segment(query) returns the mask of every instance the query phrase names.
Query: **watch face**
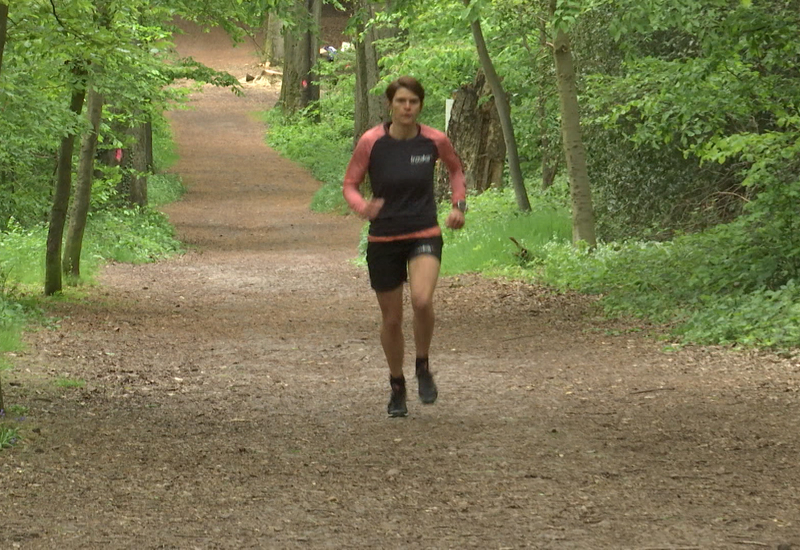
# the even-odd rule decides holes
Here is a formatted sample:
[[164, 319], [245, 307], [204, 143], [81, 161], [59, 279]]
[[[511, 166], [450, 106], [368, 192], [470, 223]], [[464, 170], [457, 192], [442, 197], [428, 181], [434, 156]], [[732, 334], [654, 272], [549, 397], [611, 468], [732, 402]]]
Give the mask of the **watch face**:
[[457, 202], [456, 206], [462, 213], [467, 211], [467, 205], [465, 200], [462, 200]]

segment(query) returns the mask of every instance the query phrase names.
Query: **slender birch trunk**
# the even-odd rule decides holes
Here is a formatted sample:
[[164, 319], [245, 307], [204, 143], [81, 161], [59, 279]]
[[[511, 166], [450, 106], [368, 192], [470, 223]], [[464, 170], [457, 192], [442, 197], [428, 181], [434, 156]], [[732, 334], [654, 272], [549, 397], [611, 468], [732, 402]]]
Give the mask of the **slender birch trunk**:
[[[524, 184], [510, 110], [508, 99], [490, 56], [482, 31], [480, 19], [476, 19], [470, 23], [480, 62], [488, 83], [492, 90], [506, 146], [506, 152], [510, 174], [518, 208], [522, 211], [526, 212], [531, 210], [529, 199]], [[465, 5], [470, 6], [470, 0], [464, 0]]]

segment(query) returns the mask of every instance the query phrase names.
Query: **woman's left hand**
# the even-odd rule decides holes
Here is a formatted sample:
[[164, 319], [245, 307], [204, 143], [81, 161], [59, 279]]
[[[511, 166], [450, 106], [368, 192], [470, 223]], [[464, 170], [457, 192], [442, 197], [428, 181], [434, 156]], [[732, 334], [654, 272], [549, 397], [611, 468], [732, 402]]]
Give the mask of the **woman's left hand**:
[[449, 214], [445, 222], [446, 227], [452, 229], [460, 229], [464, 226], [465, 222], [465, 217], [464, 213], [460, 210], [454, 206]]

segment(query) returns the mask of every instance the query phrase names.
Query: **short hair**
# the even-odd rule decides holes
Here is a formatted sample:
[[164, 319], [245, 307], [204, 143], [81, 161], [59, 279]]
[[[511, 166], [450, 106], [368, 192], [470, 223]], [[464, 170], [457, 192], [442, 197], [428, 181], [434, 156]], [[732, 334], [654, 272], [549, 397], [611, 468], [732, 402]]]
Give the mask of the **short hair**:
[[402, 76], [389, 84], [386, 89], [385, 94], [391, 104], [397, 91], [401, 88], [405, 88], [407, 89], [419, 97], [421, 106], [424, 103], [425, 93], [423, 86], [414, 78], [410, 76]]

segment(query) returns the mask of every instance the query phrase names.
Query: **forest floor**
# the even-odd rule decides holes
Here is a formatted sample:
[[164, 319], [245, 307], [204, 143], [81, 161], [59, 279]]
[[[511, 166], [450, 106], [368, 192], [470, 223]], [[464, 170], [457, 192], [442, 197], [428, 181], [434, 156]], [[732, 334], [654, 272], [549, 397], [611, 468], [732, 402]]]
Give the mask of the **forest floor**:
[[[307, 206], [319, 183], [264, 145], [265, 129], [256, 114], [276, 102], [277, 87], [247, 84], [245, 97], [208, 87], [191, 98], [190, 109], [171, 113], [181, 158], [176, 168], [190, 189], [183, 199], [165, 209], [190, 251], [173, 259], [147, 265], [110, 265], [78, 301], [53, 303], [51, 327], [27, 334], [28, 349], [12, 358], [15, 368], [3, 373], [7, 404], [27, 405], [22, 444], [0, 452], [0, 548], [222, 548], [741, 549], [776, 548], [800, 541], [800, 365], [795, 358], [697, 347], [669, 351], [634, 325], [599, 318], [590, 298], [474, 275], [442, 278], [436, 296], [438, 324], [431, 361], [441, 390], [438, 403], [428, 407], [411, 398], [409, 418], [387, 419], [388, 379], [378, 339], [379, 313], [364, 269], [354, 265], [361, 222], [354, 218], [312, 213]], [[248, 44], [233, 50], [224, 35], [192, 33], [178, 38], [179, 51], [240, 78], [257, 67]], [[59, 388], [57, 380], [85, 380], [84, 387]]]

